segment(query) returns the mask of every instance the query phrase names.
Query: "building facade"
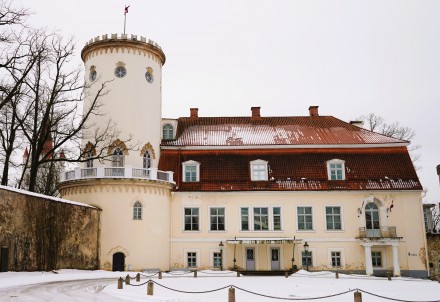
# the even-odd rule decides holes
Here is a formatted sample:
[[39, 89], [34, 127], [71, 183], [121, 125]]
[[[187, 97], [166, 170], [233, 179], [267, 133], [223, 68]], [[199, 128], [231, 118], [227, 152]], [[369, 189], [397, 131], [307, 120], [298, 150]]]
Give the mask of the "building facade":
[[[127, 147], [122, 138], [114, 141], [106, 151], [111, 160], [102, 165], [88, 161], [81, 167], [62, 173], [59, 191], [64, 198], [87, 203], [102, 209], [100, 262], [103, 269], [182, 269], [224, 268], [246, 271], [283, 271], [297, 268], [326, 269], [373, 274], [383, 274], [391, 270], [394, 275], [427, 276], [427, 256], [420, 183], [407, 151], [408, 142], [377, 134], [330, 116], [320, 116], [317, 106], [310, 106], [308, 114], [300, 116], [262, 117], [259, 107], [252, 107], [248, 117], [199, 117], [198, 108], [191, 108], [189, 117], [166, 119], [161, 117], [161, 69], [166, 57], [157, 43], [135, 36], [103, 35], [92, 40], [83, 48], [82, 57], [87, 71], [86, 80], [92, 85], [90, 96], [101, 83], [108, 82], [109, 93], [102, 98], [106, 114], [116, 121], [122, 135], [131, 136], [140, 146], [136, 151]], [[84, 141], [83, 145], [93, 154], [94, 142]], [[100, 118], [92, 121], [93, 127], [102, 127]]]

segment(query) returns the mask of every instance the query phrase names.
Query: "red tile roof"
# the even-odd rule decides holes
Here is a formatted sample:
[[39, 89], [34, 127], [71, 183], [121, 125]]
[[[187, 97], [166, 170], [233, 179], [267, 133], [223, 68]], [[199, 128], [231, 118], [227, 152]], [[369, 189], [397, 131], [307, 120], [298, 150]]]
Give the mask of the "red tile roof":
[[331, 116], [296, 116], [292, 117], [262, 117], [256, 120], [249, 117], [217, 117], [179, 118], [175, 141], [162, 141], [162, 146], [246, 146], [269, 145], [309, 145], [372, 144], [385, 144], [408, 143], [401, 140], [385, 136], [350, 124]]
[[[329, 190], [421, 190], [422, 188], [413, 166], [406, 147], [388, 147], [376, 148], [336, 148], [318, 149], [314, 148], [294, 149], [268, 149], [226, 150], [162, 150], [159, 165], [159, 170], [173, 171], [178, 191], [230, 191], [253, 190], [288, 190], [292, 191]], [[266, 160], [269, 166], [269, 181], [250, 181], [250, 162], [257, 159]], [[326, 162], [332, 159], [340, 159], [345, 161], [345, 168], [346, 180], [338, 181], [328, 181], [327, 176], [327, 169]], [[193, 160], [200, 163], [200, 181], [192, 183], [182, 182], [182, 162]]]

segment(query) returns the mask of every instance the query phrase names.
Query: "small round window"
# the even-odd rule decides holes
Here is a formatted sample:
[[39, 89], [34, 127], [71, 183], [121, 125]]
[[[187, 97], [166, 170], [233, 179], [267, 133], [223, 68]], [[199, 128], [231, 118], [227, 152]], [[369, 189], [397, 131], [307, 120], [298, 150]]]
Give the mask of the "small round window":
[[116, 77], [121, 78], [125, 76], [127, 72], [126, 68], [121, 66], [119, 66], [115, 69], [115, 73], [114, 71]]
[[145, 75], [145, 77], [148, 83], [152, 83], [154, 81], [154, 77], [152, 73], [148, 72], [146, 72]]

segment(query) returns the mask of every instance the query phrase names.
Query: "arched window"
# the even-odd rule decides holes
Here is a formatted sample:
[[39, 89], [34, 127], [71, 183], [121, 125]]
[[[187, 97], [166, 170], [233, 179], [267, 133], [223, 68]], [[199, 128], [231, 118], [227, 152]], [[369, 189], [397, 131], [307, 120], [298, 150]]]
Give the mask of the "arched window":
[[174, 130], [172, 125], [170, 124], [165, 124], [163, 127], [163, 139], [173, 139]]
[[133, 220], [141, 220], [142, 218], [142, 207], [141, 203], [137, 201], [134, 205], [133, 208]]
[[143, 167], [144, 169], [148, 169], [151, 168], [151, 163], [152, 161], [151, 156], [149, 151], [148, 150], [146, 151], [145, 152], [143, 156]]
[[123, 167], [124, 163], [124, 154], [122, 149], [118, 147], [113, 151], [112, 160], [112, 166], [115, 167]]
[[87, 160], [86, 163], [86, 167], [89, 168], [93, 168], [93, 150], [89, 150], [88, 152], [87, 150], [86, 156]]
[[376, 230], [380, 229], [379, 216], [379, 211], [378, 206], [374, 203], [368, 203], [365, 207], [365, 215], [366, 229], [372, 229]]

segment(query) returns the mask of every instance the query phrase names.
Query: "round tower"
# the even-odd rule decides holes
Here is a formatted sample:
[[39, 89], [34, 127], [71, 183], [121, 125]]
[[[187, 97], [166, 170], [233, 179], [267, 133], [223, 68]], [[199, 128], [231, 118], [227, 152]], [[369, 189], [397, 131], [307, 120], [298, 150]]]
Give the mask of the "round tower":
[[[81, 55], [85, 65], [85, 71], [86, 83], [88, 87], [83, 106], [85, 111], [94, 100], [99, 89], [104, 85], [103, 95], [99, 97], [98, 102], [104, 105], [99, 115], [92, 115], [87, 124], [92, 125], [92, 130], [105, 129], [110, 118], [119, 132], [119, 137], [115, 138], [114, 147], [108, 150], [109, 154], [115, 153], [115, 149], [119, 147], [124, 154], [123, 162], [113, 163], [113, 166], [123, 165], [130, 165], [134, 167], [157, 167], [161, 134], [161, 95], [162, 67], [165, 62], [165, 55], [158, 44], [143, 37], [111, 34], [111, 36], [105, 35], [90, 40], [82, 50]], [[149, 151], [149, 165], [144, 164], [145, 151]], [[87, 152], [88, 139], [83, 142], [83, 146]], [[131, 152], [130, 149], [137, 149], [143, 152]]]
[[[170, 269], [170, 213], [171, 191], [174, 185], [172, 172], [157, 170], [160, 153], [161, 129], [161, 85], [162, 67], [165, 61], [165, 56], [159, 45], [142, 37], [112, 34], [91, 39], [83, 49], [81, 55], [85, 65], [86, 85], [84, 103], [84, 110], [90, 107], [98, 91], [104, 86], [104, 95], [99, 97], [100, 114], [91, 116], [88, 123], [89, 134], [106, 128], [109, 119], [117, 126], [117, 135], [107, 142], [94, 141], [90, 136], [82, 142], [84, 158], [92, 157], [79, 167], [62, 173], [58, 187], [60, 194], [64, 198], [89, 204], [101, 209], [100, 238], [96, 238], [100, 248], [100, 253], [97, 258], [102, 269], [117, 270]], [[92, 159], [101, 150], [107, 158], [103, 163]]]

